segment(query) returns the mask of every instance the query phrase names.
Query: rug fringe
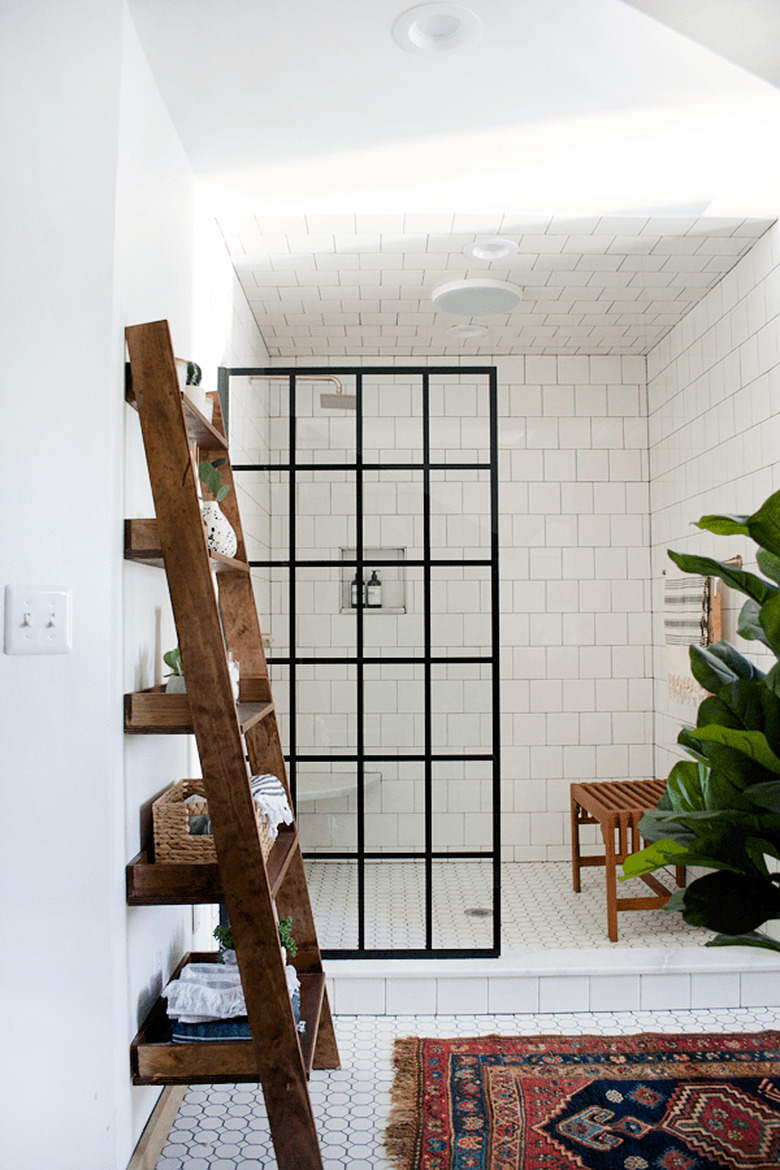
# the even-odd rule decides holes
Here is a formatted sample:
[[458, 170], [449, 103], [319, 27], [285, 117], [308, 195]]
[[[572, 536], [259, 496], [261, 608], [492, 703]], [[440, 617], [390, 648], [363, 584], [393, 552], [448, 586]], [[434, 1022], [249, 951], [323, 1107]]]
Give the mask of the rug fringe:
[[384, 1141], [386, 1153], [392, 1164], [399, 1170], [414, 1170], [418, 1134], [421, 1111], [419, 1099], [420, 1091], [420, 1071], [419, 1050], [421, 1042], [418, 1037], [408, 1037], [394, 1041], [393, 1064], [395, 1073], [391, 1093], [391, 1108]]

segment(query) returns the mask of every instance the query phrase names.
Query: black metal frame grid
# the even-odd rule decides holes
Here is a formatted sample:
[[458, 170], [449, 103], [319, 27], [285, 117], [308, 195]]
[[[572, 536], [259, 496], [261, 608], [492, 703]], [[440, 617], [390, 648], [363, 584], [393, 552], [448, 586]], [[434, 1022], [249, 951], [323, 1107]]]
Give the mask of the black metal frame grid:
[[[285, 569], [289, 576], [289, 656], [268, 656], [269, 667], [286, 666], [289, 670], [289, 750], [286, 757], [292, 794], [296, 794], [298, 764], [304, 762], [337, 762], [357, 765], [357, 838], [355, 851], [303, 854], [317, 860], [348, 860], [357, 864], [357, 948], [322, 950], [325, 958], [464, 958], [497, 957], [500, 953], [501, 925], [501, 897], [499, 643], [497, 370], [491, 366], [370, 367], [232, 368], [219, 370], [219, 391], [225, 420], [229, 409], [229, 382], [231, 377], [269, 377], [289, 380], [289, 460], [281, 462], [233, 465], [233, 472], [285, 472], [289, 477], [289, 506], [288, 557], [249, 561], [252, 567]], [[421, 654], [386, 657], [364, 654], [363, 598], [359, 596], [356, 611], [356, 651], [354, 656], [297, 656], [296, 651], [296, 571], [303, 568], [354, 567], [361, 579], [365, 568], [363, 530], [363, 473], [400, 470], [423, 472], [423, 558], [403, 560], [404, 567], [422, 567], [423, 591], [423, 645]], [[377, 852], [365, 849], [365, 764], [384, 762], [421, 762], [424, 767], [424, 851]], [[424, 717], [424, 751], [416, 753], [366, 752], [364, 725], [364, 666], [392, 664], [423, 665]], [[481, 664], [490, 666], [491, 692], [491, 751], [484, 753], [437, 753], [432, 750], [432, 666], [439, 664]], [[425, 948], [378, 949], [365, 946], [365, 909], [366, 861], [421, 861], [425, 868]], [[439, 851], [433, 849], [433, 764], [444, 761], [480, 761], [492, 764], [492, 828], [490, 849]], [[466, 859], [490, 860], [492, 876], [492, 946], [483, 948], [450, 948], [433, 946], [433, 861]], [[297, 667], [305, 665], [348, 665], [356, 668], [357, 751], [335, 753], [299, 752], [297, 737]], [[491, 620], [490, 653], [486, 655], [436, 656], [432, 655], [432, 569], [439, 567], [485, 567], [490, 569]], [[296, 379], [323, 375], [355, 378], [356, 408], [355, 463], [296, 462]], [[337, 471], [355, 473], [356, 559], [297, 559], [296, 492], [298, 472], [312, 474]], [[363, 377], [402, 375], [421, 379], [423, 443], [422, 462], [365, 463], [363, 457]], [[431, 472], [481, 471], [489, 473], [491, 526], [490, 556], [485, 558], [431, 557]], [[490, 448], [488, 461], [432, 462], [430, 436], [430, 378], [443, 375], [455, 379], [473, 375], [488, 379]], [[371, 567], [399, 563], [371, 557]]]

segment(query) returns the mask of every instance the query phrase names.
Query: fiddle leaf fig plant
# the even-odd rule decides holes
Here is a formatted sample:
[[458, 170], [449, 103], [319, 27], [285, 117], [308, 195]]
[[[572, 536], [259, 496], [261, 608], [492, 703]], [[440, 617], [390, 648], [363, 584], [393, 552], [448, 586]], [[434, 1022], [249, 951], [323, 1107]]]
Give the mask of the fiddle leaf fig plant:
[[231, 489], [231, 484], [223, 484], [221, 475], [218, 469], [226, 463], [226, 459], [222, 458], [212, 461], [203, 460], [199, 462], [198, 471], [200, 481], [219, 503], [227, 496]]
[[[639, 831], [649, 845], [625, 859], [623, 880], [670, 865], [701, 867], [710, 871], [670, 897], [665, 909], [681, 911], [685, 922], [717, 932], [706, 946], [746, 945], [780, 951], [780, 944], [758, 928], [780, 917], [780, 874], [769, 869], [773, 860], [780, 860], [780, 661], [763, 671], [726, 641], [704, 647], [690, 646], [691, 673], [709, 694], [699, 706], [695, 726], [681, 729], [677, 740], [692, 759], [678, 761], [671, 770], [663, 798], [640, 820]], [[738, 632], [742, 638], [759, 642], [780, 660], [780, 493], [776, 491], [753, 515], [706, 515], [697, 522], [698, 528], [720, 535], [747, 536], [759, 545], [756, 560], [763, 577], [708, 557], [668, 552], [671, 559], [685, 572], [714, 576], [747, 597], [739, 615]]]

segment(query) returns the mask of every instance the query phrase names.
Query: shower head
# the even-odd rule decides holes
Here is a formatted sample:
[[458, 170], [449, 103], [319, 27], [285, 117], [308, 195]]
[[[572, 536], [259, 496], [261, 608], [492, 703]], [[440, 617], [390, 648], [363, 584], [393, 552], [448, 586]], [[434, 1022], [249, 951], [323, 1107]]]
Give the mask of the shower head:
[[348, 394], [343, 393], [340, 383], [335, 393], [321, 393], [320, 400], [322, 409], [337, 410], [356, 410], [357, 406], [357, 399], [356, 395]]

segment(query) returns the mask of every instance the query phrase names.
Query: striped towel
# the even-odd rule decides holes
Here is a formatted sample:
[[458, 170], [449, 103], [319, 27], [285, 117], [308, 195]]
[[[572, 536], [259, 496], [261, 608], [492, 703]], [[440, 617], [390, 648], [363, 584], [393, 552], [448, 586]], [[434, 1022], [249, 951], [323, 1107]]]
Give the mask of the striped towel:
[[256, 804], [267, 822], [270, 836], [274, 839], [278, 836], [278, 826], [282, 823], [288, 824], [293, 822], [293, 816], [285, 788], [279, 779], [271, 774], [254, 775], [250, 781], [250, 788]]
[[674, 576], [669, 573], [665, 579], [664, 594], [664, 617], [665, 641], [667, 645], [688, 646], [692, 645], [707, 646], [711, 604], [711, 578], [695, 575]]

